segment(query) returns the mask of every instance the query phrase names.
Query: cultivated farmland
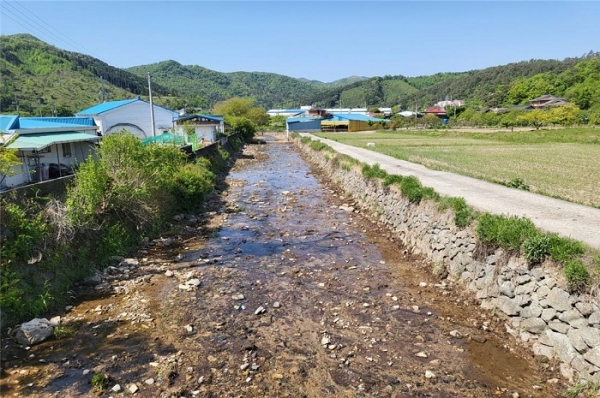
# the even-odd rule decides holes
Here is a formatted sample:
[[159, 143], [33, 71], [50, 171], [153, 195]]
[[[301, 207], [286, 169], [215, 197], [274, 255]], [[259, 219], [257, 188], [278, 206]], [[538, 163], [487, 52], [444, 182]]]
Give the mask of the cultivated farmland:
[[577, 129], [545, 130], [518, 132], [468, 133], [449, 130], [441, 131], [386, 131], [355, 133], [320, 133], [319, 136], [358, 147], [367, 147], [367, 143], [376, 143], [368, 149], [404, 160], [424, 165], [432, 169], [447, 171], [499, 183], [527, 187], [531, 191], [594, 207], [600, 207], [600, 129]]

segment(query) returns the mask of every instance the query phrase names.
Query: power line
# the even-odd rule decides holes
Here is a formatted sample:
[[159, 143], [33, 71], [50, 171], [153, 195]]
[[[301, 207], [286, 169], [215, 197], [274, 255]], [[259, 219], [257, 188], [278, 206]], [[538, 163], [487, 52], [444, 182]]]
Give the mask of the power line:
[[57, 33], [59, 35], [63, 37], [68, 41], [70, 42], [76, 47], [83, 50], [89, 54], [91, 51], [85, 47], [76, 42], [66, 35], [46, 22], [24, 6], [20, 3], [16, 1], [12, 2], [24, 10], [29, 14], [31, 15], [41, 23], [45, 25], [53, 31]]
[[[41, 26], [39, 22], [35, 21], [14, 7], [11, 3], [19, 4], [15, 2], [4, 1], [0, 10], [3, 15], [30, 31], [34, 30], [43, 37], [49, 37], [56, 41], [61, 45], [72, 48], [75, 47], [43, 26]], [[77, 46], [75, 50], [80, 51], [82, 47], [73, 42]], [[41, 21], [41, 19], [29, 11], [31, 14]], [[5, 8], [8, 4], [11, 8]], [[49, 26], [46, 22], [45, 24]]]

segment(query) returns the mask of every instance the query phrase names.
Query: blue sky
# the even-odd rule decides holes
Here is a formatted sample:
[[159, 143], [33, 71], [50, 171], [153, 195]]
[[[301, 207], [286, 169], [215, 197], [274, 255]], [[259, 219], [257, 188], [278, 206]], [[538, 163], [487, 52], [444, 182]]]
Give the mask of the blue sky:
[[294, 77], [319, 80], [327, 82], [353, 75], [368, 76], [398, 75], [413, 76], [472, 70], [530, 59], [562, 59], [600, 50], [600, 2], [572, 1], [568, 2], [476, 1], [457, 2], [405, 1], [301, 1], [238, 2], [230, 1], [4, 1], [0, 2], [0, 34], [29, 33], [57, 47], [90, 55], [117, 67], [127, 67], [153, 63], [171, 59], [185, 65], [198, 65], [221, 72], [244, 71], [272, 72]]

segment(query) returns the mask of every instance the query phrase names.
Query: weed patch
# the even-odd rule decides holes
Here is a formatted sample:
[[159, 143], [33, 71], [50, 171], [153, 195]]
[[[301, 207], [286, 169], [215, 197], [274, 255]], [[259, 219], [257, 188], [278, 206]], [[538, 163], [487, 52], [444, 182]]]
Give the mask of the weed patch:
[[512, 216], [508, 217], [486, 213], [479, 218], [479, 222], [476, 231], [480, 240], [484, 243], [493, 247], [498, 247], [512, 251], [519, 251], [524, 241], [531, 236], [538, 234], [536, 227], [529, 219]]

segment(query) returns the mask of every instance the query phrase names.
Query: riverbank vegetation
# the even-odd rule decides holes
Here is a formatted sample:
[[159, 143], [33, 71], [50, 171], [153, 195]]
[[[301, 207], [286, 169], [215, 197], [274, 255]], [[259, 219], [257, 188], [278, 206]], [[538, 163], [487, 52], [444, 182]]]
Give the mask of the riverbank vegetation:
[[[31, 317], [39, 316], [56, 305], [66, 303], [70, 298], [69, 290], [75, 282], [80, 282], [110, 264], [114, 256], [125, 256], [143, 241], [163, 233], [172, 217], [178, 214], [201, 211], [204, 198], [215, 186], [215, 174], [226, 166], [230, 153], [223, 148], [218, 148], [207, 158], [190, 159], [176, 146], [142, 145], [139, 139], [124, 131], [103, 139], [98, 150], [98, 160], [89, 159], [81, 165], [63, 199], [39, 197], [18, 201], [3, 197], [0, 210], [2, 226], [0, 304], [3, 325], [11, 325]], [[238, 149], [243, 145], [242, 138], [230, 138], [231, 151]]]

